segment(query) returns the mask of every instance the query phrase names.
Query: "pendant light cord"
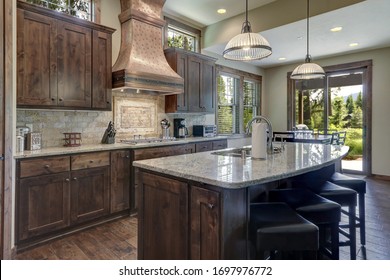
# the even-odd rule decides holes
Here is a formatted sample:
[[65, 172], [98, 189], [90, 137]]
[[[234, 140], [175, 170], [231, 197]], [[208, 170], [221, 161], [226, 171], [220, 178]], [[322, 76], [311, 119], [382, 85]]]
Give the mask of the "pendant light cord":
[[246, 23], [248, 23], [248, 0], [246, 0]]
[[309, 47], [309, 8], [310, 10], [309, 5], [310, 5], [309, 2], [311, 1], [307, 0], [307, 53], [306, 60], [309, 60], [310, 62]]

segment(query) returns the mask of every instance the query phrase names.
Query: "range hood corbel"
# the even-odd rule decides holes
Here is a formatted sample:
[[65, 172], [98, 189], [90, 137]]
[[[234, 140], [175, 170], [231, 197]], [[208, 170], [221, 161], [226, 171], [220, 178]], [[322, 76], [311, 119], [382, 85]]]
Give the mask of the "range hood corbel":
[[121, 23], [121, 44], [118, 57], [113, 67], [113, 91], [137, 93], [168, 94], [179, 94], [184, 92], [184, 80], [169, 65], [164, 55], [162, 44], [165, 22], [162, 18], [162, 10], [165, 0], [121, 0], [121, 14], [118, 16]]

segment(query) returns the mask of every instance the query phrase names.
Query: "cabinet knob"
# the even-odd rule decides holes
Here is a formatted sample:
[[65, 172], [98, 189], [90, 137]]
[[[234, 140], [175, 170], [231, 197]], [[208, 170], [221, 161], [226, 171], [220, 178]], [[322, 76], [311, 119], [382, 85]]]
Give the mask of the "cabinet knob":
[[107, 104], [110, 104], [110, 101], [106, 101]]
[[63, 100], [63, 98], [59, 98], [59, 101], [62, 102]]
[[93, 163], [95, 161], [91, 160], [90, 159], [89, 163]]
[[73, 177], [72, 180], [76, 181], [77, 179], [77, 177]]
[[128, 155], [125, 157], [128, 159], [131, 157]]
[[207, 204], [207, 205], [209, 209], [212, 209], [216, 206], [214, 204], [210, 203]]
[[51, 98], [52, 101], [55, 101], [55, 98]]
[[51, 165], [48, 164], [44, 165], [44, 168], [48, 169], [50, 166]]
[[71, 180], [68, 178], [66, 178], [65, 181], [68, 182]]

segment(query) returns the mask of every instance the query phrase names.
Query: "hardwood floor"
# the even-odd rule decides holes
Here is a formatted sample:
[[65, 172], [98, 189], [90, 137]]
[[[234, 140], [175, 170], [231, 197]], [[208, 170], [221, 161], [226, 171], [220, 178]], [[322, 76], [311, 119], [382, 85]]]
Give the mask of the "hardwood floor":
[[[74, 234], [45, 244], [16, 255], [16, 259], [25, 260], [41, 260], [45, 259], [56, 260], [61, 259], [84, 260], [99, 260], [103, 259], [110, 260], [128, 260], [137, 259], [137, 217], [127, 217]], [[360, 246], [359, 232], [357, 233], [358, 239], [357, 259], [380, 260], [390, 260], [390, 181], [366, 178], [367, 183], [366, 204], [366, 244], [365, 248]], [[349, 247], [341, 247], [340, 259], [349, 259]]]

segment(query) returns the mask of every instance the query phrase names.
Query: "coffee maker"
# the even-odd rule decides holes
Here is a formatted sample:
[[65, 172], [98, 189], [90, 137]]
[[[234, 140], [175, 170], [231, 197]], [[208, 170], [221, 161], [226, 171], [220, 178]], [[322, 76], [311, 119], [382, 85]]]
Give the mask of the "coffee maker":
[[187, 130], [185, 119], [181, 118], [175, 118], [174, 121], [174, 137], [179, 138], [185, 138], [187, 135], [188, 137], [188, 128]]

